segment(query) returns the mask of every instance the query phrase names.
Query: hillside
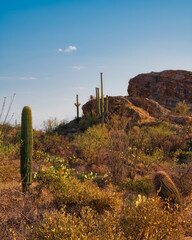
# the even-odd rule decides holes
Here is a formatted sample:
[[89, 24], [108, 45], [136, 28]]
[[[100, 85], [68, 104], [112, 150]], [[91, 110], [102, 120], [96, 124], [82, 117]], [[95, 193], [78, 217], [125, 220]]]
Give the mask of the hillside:
[[32, 180], [29, 193], [23, 194], [20, 173], [20, 163], [21, 131], [20, 126], [0, 125], [0, 239], [39, 239], [69, 239], [73, 240], [80, 239], [130, 239], [161, 240], [190, 239], [192, 235], [191, 227], [192, 223], [192, 136], [191, 115], [189, 103], [178, 101], [179, 105], [173, 110], [166, 108], [152, 98], [138, 96], [116, 97], [108, 96], [108, 109], [105, 118], [105, 122], [101, 125], [101, 117], [97, 115], [96, 99], [89, 100], [82, 108], [84, 116], [69, 123], [62, 124], [47, 132], [33, 130]]

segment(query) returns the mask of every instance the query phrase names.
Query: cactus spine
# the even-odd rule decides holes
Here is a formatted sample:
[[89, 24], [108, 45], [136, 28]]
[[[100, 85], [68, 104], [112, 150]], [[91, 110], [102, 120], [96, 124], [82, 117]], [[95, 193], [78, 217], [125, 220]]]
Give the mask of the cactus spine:
[[77, 119], [79, 119], [79, 106], [81, 105], [78, 100], [78, 93], [76, 96], [76, 103], [73, 104], [76, 106], [77, 110]]
[[179, 193], [175, 185], [169, 176], [163, 171], [158, 171], [160, 172], [155, 173], [154, 178], [154, 183], [155, 189], [157, 193], [162, 199], [165, 202], [169, 201], [173, 204], [177, 204], [180, 205], [181, 203], [181, 201]]
[[103, 127], [105, 117], [108, 111], [108, 95], [106, 96], [106, 100], [104, 100], [103, 87], [103, 83], [102, 72], [101, 74], [101, 100], [100, 97], [99, 92], [99, 88], [96, 88], [96, 101], [97, 109], [97, 113], [101, 119], [101, 123]]
[[21, 126], [21, 138], [22, 142], [21, 147], [21, 171], [22, 187], [24, 194], [28, 191], [30, 190], [31, 181], [32, 163], [33, 142], [33, 136], [32, 117], [32, 112], [30, 107], [29, 106], [25, 106], [22, 111]]

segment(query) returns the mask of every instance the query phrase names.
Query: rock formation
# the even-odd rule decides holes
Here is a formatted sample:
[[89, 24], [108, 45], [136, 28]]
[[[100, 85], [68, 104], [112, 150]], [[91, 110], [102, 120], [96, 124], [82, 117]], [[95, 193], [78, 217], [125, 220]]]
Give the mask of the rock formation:
[[157, 102], [161, 105], [168, 109], [173, 110], [178, 102], [184, 100], [188, 103], [192, 103], [192, 72], [188, 71], [178, 70], [168, 70], [160, 72], [153, 72], [146, 74], [140, 74], [133, 78], [129, 81], [128, 92], [129, 96], [133, 98], [138, 97], [151, 99]]
[[[129, 118], [131, 122], [138, 123], [149, 123], [156, 122], [156, 120], [166, 120], [177, 123], [182, 124], [192, 124], [192, 117], [188, 115], [184, 116], [179, 115], [174, 113], [177, 102], [185, 100], [186, 103], [192, 104], [192, 72], [180, 70], [168, 70], [160, 72], [153, 72], [146, 74], [140, 74], [129, 81], [129, 85], [128, 90], [129, 96], [125, 97], [117, 96], [119, 97], [109, 97], [109, 114], [115, 114]], [[96, 100], [92, 99], [85, 104], [82, 108], [84, 115], [93, 111], [96, 112]]]
[[[123, 116], [130, 118], [131, 121], [138, 123], [147, 123], [155, 121], [154, 117], [150, 116], [149, 113], [142, 108], [136, 106], [129, 101], [128, 97], [124, 97], [118, 96], [116, 97], [110, 97], [108, 98], [109, 104], [108, 110], [109, 114], [115, 114]], [[87, 113], [91, 113], [92, 111], [96, 112], [96, 100], [91, 100], [82, 106], [83, 114], [86, 115]]]

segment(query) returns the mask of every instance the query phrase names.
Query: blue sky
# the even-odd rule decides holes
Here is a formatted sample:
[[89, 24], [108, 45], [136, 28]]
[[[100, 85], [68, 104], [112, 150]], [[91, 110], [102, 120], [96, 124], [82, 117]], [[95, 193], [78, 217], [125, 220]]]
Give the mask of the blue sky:
[[122, 95], [127, 95], [128, 80], [139, 73], [172, 69], [192, 70], [192, 0], [186, 0], [78, 0], [0, 0], [0, 109], [3, 101], [3, 97], [7, 96], [7, 107], [12, 94], [17, 93], [11, 110], [15, 114], [13, 120], [20, 122], [20, 117], [23, 106], [27, 105], [31, 106], [33, 113], [34, 128], [40, 128], [43, 121], [55, 116], [60, 120], [71, 120], [76, 116], [76, 110], [74, 104], [77, 93], [81, 106], [88, 101], [90, 95], [95, 95], [95, 87], [100, 87], [100, 72], [103, 72], [104, 86], [104, 93], [111, 96]]

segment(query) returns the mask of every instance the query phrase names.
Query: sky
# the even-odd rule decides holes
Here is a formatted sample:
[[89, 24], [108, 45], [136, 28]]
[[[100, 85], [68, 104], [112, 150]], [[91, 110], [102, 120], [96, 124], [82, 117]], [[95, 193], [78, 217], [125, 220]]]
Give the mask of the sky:
[[[127, 96], [128, 83], [131, 78], [141, 73], [155, 72], [171, 69], [179, 69], [192, 71], [192, 0], [186, 0], [65, 0], [0, 0], [0, 111], [2, 107], [4, 97], [6, 96], [6, 106], [1, 121], [2, 122], [6, 114], [10, 102], [14, 93], [16, 93], [8, 119], [13, 125], [15, 121], [20, 124], [22, 108], [27, 105], [31, 107], [33, 114], [33, 126], [37, 129], [42, 128], [42, 122], [55, 117], [60, 121], [70, 121], [76, 117], [76, 108], [74, 104], [76, 100], [76, 94], [78, 94], [81, 107], [90, 99], [90, 95], [95, 95], [95, 88], [100, 86], [100, 72], [103, 72], [104, 94], [111, 96]], [[11, 121], [12, 112], [14, 115]]]

